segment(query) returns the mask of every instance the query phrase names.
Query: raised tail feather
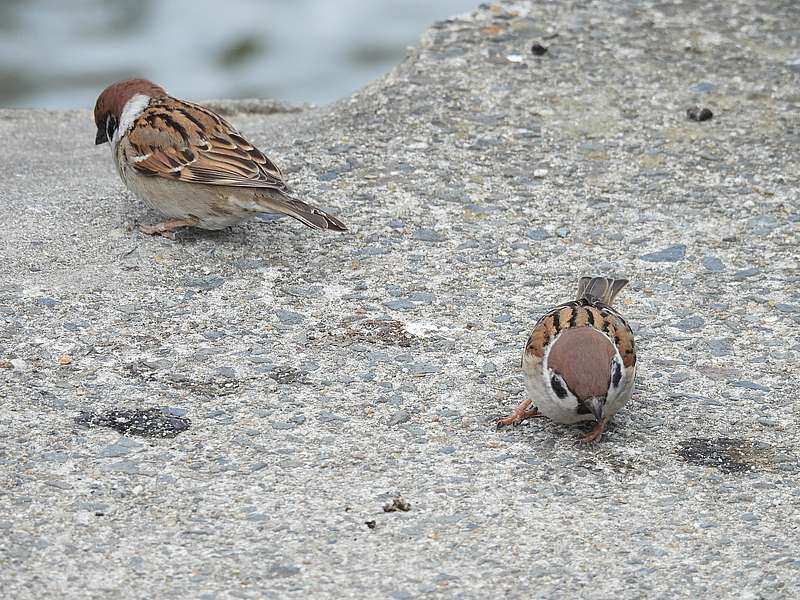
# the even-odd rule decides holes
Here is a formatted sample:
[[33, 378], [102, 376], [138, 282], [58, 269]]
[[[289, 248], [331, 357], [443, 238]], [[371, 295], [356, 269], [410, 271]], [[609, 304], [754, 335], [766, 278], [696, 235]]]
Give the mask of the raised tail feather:
[[603, 277], [581, 277], [578, 284], [577, 299], [586, 299], [592, 301], [596, 300], [610, 306], [613, 302], [616, 296], [628, 283], [628, 279], [615, 279]]
[[347, 226], [339, 219], [330, 215], [322, 210], [294, 197], [270, 190], [271, 193], [260, 194], [257, 199], [259, 211], [286, 214], [298, 220], [311, 228], [320, 230], [347, 231]]

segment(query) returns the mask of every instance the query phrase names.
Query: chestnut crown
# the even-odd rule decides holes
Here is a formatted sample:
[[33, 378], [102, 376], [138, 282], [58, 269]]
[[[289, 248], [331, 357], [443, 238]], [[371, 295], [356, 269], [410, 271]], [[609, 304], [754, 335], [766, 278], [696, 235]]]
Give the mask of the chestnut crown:
[[94, 110], [94, 118], [97, 129], [95, 144], [101, 144], [111, 141], [119, 125], [125, 105], [133, 96], [140, 94], [151, 97], [158, 97], [167, 95], [164, 89], [151, 81], [139, 78], [117, 81], [104, 89], [98, 97]]

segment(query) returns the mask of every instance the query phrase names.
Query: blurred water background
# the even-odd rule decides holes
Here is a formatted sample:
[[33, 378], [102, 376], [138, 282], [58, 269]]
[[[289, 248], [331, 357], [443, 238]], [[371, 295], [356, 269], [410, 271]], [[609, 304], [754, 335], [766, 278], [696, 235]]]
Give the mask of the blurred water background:
[[265, 97], [294, 102], [326, 103], [349, 94], [387, 71], [403, 58], [407, 46], [415, 44], [423, 30], [437, 20], [474, 9], [479, 0], [0, 0], [0, 107], [92, 108], [99, 92], [110, 82], [132, 76], [143, 76], [159, 83], [174, 95], [191, 99]]

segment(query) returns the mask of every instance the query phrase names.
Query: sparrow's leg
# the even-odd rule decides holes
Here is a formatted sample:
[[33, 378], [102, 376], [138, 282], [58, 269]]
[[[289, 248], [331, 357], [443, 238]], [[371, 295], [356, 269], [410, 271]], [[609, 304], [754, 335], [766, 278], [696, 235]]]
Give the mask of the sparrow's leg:
[[578, 438], [578, 443], [583, 444], [592, 443], [600, 440], [604, 431], [605, 426], [607, 422], [607, 418], [605, 417], [598, 421], [591, 431]]
[[504, 418], [498, 419], [496, 423], [497, 427], [512, 425], [517, 426], [523, 421], [529, 418], [542, 416], [536, 407], [531, 407], [532, 401], [529, 399], [525, 399], [520, 403], [512, 414]]
[[194, 219], [172, 219], [170, 220], [152, 225], [140, 225], [139, 228], [141, 232], [149, 235], [161, 235], [165, 237], [172, 238], [174, 237], [172, 233], [177, 228], [196, 225], [197, 221]]

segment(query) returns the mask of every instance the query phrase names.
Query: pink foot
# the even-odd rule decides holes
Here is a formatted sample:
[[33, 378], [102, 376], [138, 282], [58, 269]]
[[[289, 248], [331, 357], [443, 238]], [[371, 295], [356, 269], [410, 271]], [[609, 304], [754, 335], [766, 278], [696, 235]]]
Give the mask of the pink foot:
[[523, 421], [530, 418], [543, 416], [536, 407], [530, 408], [532, 403], [530, 399], [525, 399], [520, 403], [512, 414], [504, 418], [498, 419], [496, 422], [497, 428], [510, 425], [518, 425]]

